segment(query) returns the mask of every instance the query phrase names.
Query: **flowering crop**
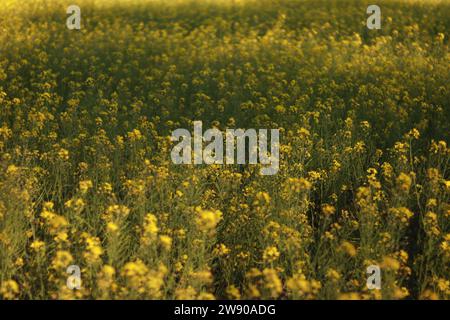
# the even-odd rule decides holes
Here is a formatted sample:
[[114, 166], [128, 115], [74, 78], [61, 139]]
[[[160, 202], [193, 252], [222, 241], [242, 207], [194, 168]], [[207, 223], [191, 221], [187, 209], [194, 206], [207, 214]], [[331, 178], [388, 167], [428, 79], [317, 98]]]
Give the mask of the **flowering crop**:
[[[366, 0], [235, 0], [77, 0], [2, 0], [0, 31], [0, 299], [450, 299], [450, 146], [450, 53], [449, 49], [450, 1], [376, 1], [382, 12], [381, 29], [367, 29]], [[275, 175], [260, 175], [261, 164], [173, 164], [171, 133], [178, 128], [192, 128], [195, 121], [224, 132], [229, 128], [264, 128], [280, 130], [279, 167]], [[66, 10], [74, 1], [81, 9], [80, 30], [66, 28]], [[368, 288], [366, 269], [377, 265], [382, 274], [380, 290]], [[81, 283], [76, 281], [70, 270], [79, 270]]]

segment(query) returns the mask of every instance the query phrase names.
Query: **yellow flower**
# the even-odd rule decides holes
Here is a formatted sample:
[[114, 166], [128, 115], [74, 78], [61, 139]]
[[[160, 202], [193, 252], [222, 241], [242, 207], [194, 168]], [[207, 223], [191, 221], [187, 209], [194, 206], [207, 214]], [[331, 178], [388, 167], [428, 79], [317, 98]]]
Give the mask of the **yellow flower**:
[[67, 161], [69, 158], [69, 151], [63, 148], [62, 148], [58, 151], [58, 155], [61, 160]]
[[84, 180], [79, 182], [79, 187], [82, 194], [86, 193], [93, 185], [91, 180]]
[[143, 232], [141, 239], [141, 240], [144, 245], [148, 245], [150, 244], [152, 240], [156, 239], [156, 237], [159, 231], [159, 229], [157, 225], [157, 219], [155, 215], [148, 213], [144, 219]]
[[269, 194], [266, 192], [258, 192], [256, 195], [256, 200], [254, 201], [254, 205], [265, 205], [269, 204], [271, 199]]
[[150, 213], [146, 215], [145, 219], [144, 230], [146, 233], [155, 235], [158, 233], [159, 229], [157, 225], [157, 217]]
[[334, 173], [335, 173], [339, 172], [341, 168], [341, 164], [338, 160], [334, 159], [332, 163], [331, 171]]
[[340, 249], [350, 256], [353, 257], [357, 254], [357, 250], [355, 249], [354, 245], [347, 241], [343, 241], [340, 246]]
[[230, 249], [224, 244], [221, 243], [214, 248], [213, 253], [218, 256], [222, 256], [220, 257], [226, 256], [230, 253]]
[[53, 259], [52, 264], [52, 268], [56, 270], [64, 270], [72, 263], [73, 259], [72, 255], [67, 251], [62, 250], [58, 250], [60, 251], [57, 251], [54, 258]]
[[282, 283], [276, 271], [276, 270], [270, 268], [268, 269], [264, 269], [262, 273], [263, 273], [264, 278], [265, 288], [269, 290], [270, 296], [270, 297], [275, 298], [276, 298], [281, 294], [282, 290]]
[[19, 268], [23, 266], [24, 264], [23, 258], [19, 257], [19, 259], [18, 257], [14, 263], [15, 266], [19, 267]]
[[58, 243], [67, 242], [68, 240], [68, 236], [67, 232], [61, 231], [63, 232], [58, 232], [54, 238], [54, 240]]
[[189, 275], [194, 282], [198, 282], [204, 285], [207, 284], [209, 284], [213, 282], [213, 276], [210, 270], [198, 270], [200, 271], [192, 272]]
[[111, 277], [113, 277], [115, 275], [115, 271], [114, 267], [113, 267], [109, 265], [105, 265], [102, 267], [102, 271], [106, 276]]
[[89, 236], [88, 234], [84, 234], [86, 246], [86, 250], [83, 254], [83, 256], [86, 260], [88, 263], [93, 264], [99, 262], [100, 257], [103, 253], [103, 250], [101, 246], [100, 239], [96, 237]]
[[335, 207], [328, 204], [326, 204], [322, 206], [322, 213], [326, 216], [330, 216], [334, 214], [336, 210], [335, 211]]
[[65, 202], [65, 207], [71, 209], [72, 209], [77, 212], [81, 212], [83, 209], [85, 205], [85, 202], [80, 198], [74, 198], [76, 199], [71, 199]]
[[108, 222], [106, 227], [109, 232], [114, 233], [119, 229], [119, 227], [116, 223], [112, 222]]
[[65, 229], [68, 225], [68, 222], [66, 218], [57, 214], [53, 212], [53, 208], [54, 206], [52, 202], [46, 202], [45, 204], [44, 202], [42, 213], [41, 211], [41, 216], [45, 222], [47, 226], [50, 233], [54, 235], [65, 230]]
[[226, 293], [229, 299], [235, 300], [239, 300], [241, 297], [241, 295], [238, 288], [237, 288], [233, 285], [227, 286]]
[[159, 238], [160, 242], [165, 249], [168, 250], [171, 248], [172, 244], [172, 238], [166, 235], [160, 235]]
[[120, 220], [128, 216], [130, 209], [125, 206], [121, 205], [113, 205], [109, 206], [104, 214], [104, 217], [107, 221]]
[[392, 165], [386, 162], [384, 162], [381, 167], [382, 167], [383, 177], [384, 175], [385, 179], [391, 179], [393, 176], [394, 169], [393, 169]]
[[321, 287], [321, 283], [315, 280], [308, 281], [303, 274], [297, 274], [287, 280], [286, 285], [289, 290], [297, 297], [311, 299], [315, 297], [319, 291]]
[[35, 251], [37, 251], [35, 252], [41, 251], [45, 249], [45, 242], [38, 240], [36, 240], [31, 243], [30, 248], [31, 248]]
[[0, 287], [0, 295], [6, 300], [11, 300], [16, 299], [19, 293], [19, 286], [16, 281], [12, 280], [3, 281]]
[[130, 195], [138, 196], [140, 195], [144, 195], [145, 193], [145, 183], [143, 180], [139, 179], [131, 180], [130, 179], [126, 181], [124, 185], [127, 189]]
[[437, 286], [439, 290], [445, 293], [449, 291], [450, 289], [450, 281], [442, 278], [439, 278], [437, 281]]
[[397, 178], [397, 184], [400, 189], [404, 192], [408, 192], [411, 186], [412, 182], [412, 180], [410, 176], [404, 173], [400, 173], [400, 174]]
[[393, 295], [395, 299], [403, 299], [409, 296], [409, 292], [407, 288], [403, 287], [399, 288], [397, 286], [394, 290]]
[[179, 300], [192, 300], [196, 298], [197, 293], [195, 289], [191, 286], [186, 287], [188, 288], [180, 288], [176, 289], [175, 294], [176, 299]]
[[355, 292], [350, 292], [346, 293], [341, 293], [338, 298], [340, 300], [362, 300], [362, 297], [359, 293]]
[[401, 207], [397, 208], [390, 208], [388, 212], [404, 223], [408, 222], [413, 216], [414, 215], [408, 208], [404, 207]]
[[431, 208], [432, 207], [436, 207], [437, 205], [437, 200], [433, 198], [429, 199], [427, 202], [427, 206]]
[[381, 264], [381, 267], [385, 269], [390, 270], [397, 271], [400, 267], [400, 263], [394, 258], [388, 256], [385, 256], [384, 258], [383, 256], [383, 260]]
[[177, 189], [176, 194], [178, 197], [182, 197], [184, 195], [182, 191], [178, 190]]
[[287, 179], [287, 183], [291, 188], [292, 190], [298, 193], [299, 192], [306, 191], [310, 190], [310, 189], [312, 185], [309, 181], [303, 178], [289, 178]]
[[213, 230], [222, 218], [222, 212], [218, 210], [205, 210], [199, 207], [195, 208], [196, 214], [195, 221], [200, 231], [208, 231]]
[[109, 183], [103, 183], [100, 188], [101, 191], [105, 193], [111, 193], [113, 189], [111, 184]]
[[135, 129], [132, 131], [127, 133], [128, 138], [132, 141], [138, 141], [144, 138], [140, 130], [136, 129]]
[[137, 260], [133, 262], [129, 262], [125, 264], [122, 270], [122, 275], [126, 277], [131, 278], [145, 275], [148, 271], [147, 267], [146, 266], [140, 259]]
[[415, 128], [414, 128], [408, 132], [407, 136], [413, 138], [417, 140], [420, 136], [420, 132]]
[[206, 292], [202, 292], [198, 295], [197, 299], [200, 300], [214, 300], [216, 299], [214, 295], [211, 293]]
[[113, 267], [109, 265], [104, 265], [98, 275], [97, 282], [97, 286], [100, 290], [102, 292], [101, 294], [101, 298], [104, 299], [108, 299], [110, 298], [110, 294], [116, 291], [117, 286], [114, 282], [115, 271], [114, 267]]
[[182, 262], [178, 261], [174, 264], [174, 269], [176, 272], [180, 272], [183, 268], [184, 267]]
[[14, 165], [9, 165], [7, 168], [6, 173], [9, 175], [13, 175], [19, 172], [19, 167], [18, 167]]
[[430, 291], [432, 290], [427, 289], [420, 295], [420, 299], [423, 300], [439, 300], [439, 296], [436, 292]]
[[334, 282], [338, 281], [341, 277], [340, 273], [334, 269], [333, 268], [329, 268], [326, 273], [326, 277], [332, 281]]
[[450, 193], [450, 180], [445, 180], [444, 183], [445, 187], [448, 193], [449, 191]]
[[270, 246], [265, 249], [263, 253], [263, 260], [269, 263], [270, 263], [278, 259], [280, 255], [279, 251], [278, 250], [275, 246]]
[[310, 131], [307, 129], [302, 127], [298, 131], [297, 129], [297, 133], [300, 137], [304, 139], [310, 136]]

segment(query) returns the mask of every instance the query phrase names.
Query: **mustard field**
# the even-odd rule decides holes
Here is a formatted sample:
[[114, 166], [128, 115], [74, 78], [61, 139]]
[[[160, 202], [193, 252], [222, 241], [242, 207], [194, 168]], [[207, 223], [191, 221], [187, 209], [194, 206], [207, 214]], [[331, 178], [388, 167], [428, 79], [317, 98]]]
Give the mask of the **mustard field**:
[[[450, 33], [450, 1], [282, 0], [28, 0], [1, 0], [0, 9], [0, 299], [450, 299]], [[180, 127], [192, 131], [194, 121], [202, 121], [204, 128], [279, 129], [279, 169], [273, 175], [261, 175], [262, 164], [175, 164], [170, 157], [174, 146], [171, 133]], [[381, 8], [381, 29], [368, 29], [366, 8], [373, 3]], [[67, 28], [68, 6], [77, 4], [81, 11], [81, 29]], [[379, 289], [367, 284], [380, 272]]]

